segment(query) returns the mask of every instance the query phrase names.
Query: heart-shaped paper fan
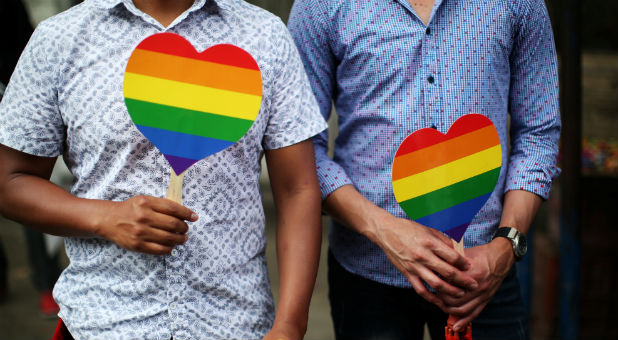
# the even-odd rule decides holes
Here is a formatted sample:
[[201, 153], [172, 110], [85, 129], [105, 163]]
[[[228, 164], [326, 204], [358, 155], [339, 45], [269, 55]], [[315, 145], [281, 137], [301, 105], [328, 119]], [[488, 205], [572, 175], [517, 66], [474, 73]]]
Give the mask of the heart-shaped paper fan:
[[480, 114], [467, 114], [456, 120], [445, 135], [432, 128], [423, 128], [412, 133], [402, 142], [397, 151], [393, 162], [392, 171], [393, 192], [397, 201], [406, 214], [413, 220], [425, 226], [439, 230], [459, 242], [473, 218], [486, 203], [494, 189], [500, 174], [502, 159], [501, 147], [498, 134], [491, 120]]
[[123, 91], [128, 112], [139, 131], [162, 152], [175, 173], [179, 175], [196, 162], [228, 147], [243, 137], [255, 120], [260, 108], [262, 96], [262, 82], [260, 70], [254, 58], [246, 51], [233, 45], [225, 44], [215, 45], [199, 53], [185, 38], [173, 33], [158, 33], [144, 39], [132, 52], [125, 71]]

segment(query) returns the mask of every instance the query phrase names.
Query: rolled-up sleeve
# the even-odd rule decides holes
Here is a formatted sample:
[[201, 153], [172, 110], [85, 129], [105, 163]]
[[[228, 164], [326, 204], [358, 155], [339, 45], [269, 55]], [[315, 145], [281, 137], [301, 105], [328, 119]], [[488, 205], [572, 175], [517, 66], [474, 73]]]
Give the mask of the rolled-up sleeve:
[[505, 191], [522, 190], [532, 192], [544, 198], [548, 198], [553, 180], [557, 177], [560, 171], [556, 164], [561, 126], [558, 97], [559, 92], [557, 62], [553, 35], [548, 13], [543, 1], [532, 0], [520, 2], [520, 28], [515, 37], [515, 42], [511, 55], [511, 85], [509, 110], [511, 115], [511, 154], [509, 160]]
[[[337, 65], [337, 60], [330, 47], [331, 34], [332, 30], [329, 26], [331, 22], [329, 16], [332, 12], [324, 1], [310, 0], [296, 0], [289, 16], [288, 28], [297, 46], [314, 94], [319, 106], [321, 113], [326, 120], [330, 119], [333, 98], [336, 88], [336, 81], [335, 77]], [[328, 129], [313, 137], [315, 151], [317, 172], [323, 200], [340, 186], [353, 183], [342, 167], [328, 156]]]

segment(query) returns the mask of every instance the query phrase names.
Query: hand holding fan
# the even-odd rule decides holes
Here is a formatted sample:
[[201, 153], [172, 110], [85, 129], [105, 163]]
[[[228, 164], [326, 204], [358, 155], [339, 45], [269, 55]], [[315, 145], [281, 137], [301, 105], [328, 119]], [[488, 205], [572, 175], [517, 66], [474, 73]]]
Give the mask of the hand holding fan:
[[125, 103], [132, 120], [143, 135], [151, 141], [164, 156], [172, 168], [167, 197], [182, 204], [182, 183], [185, 170], [198, 161], [230, 146], [244, 136], [255, 120], [260, 108], [262, 96], [262, 83], [260, 70], [256, 62], [249, 53], [234, 45], [224, 44], [215, 45], [200, 53], [184, 38], [174, 33], [158, 33], [144, 39], [133, 51], [126, 68], [123, 87]]
[[456, 249], [463, 255], [463, 236], [471, 221], [488, 200], [496, 185], [500, 172], [502, 160], [501, 146], [498, 134], [491, 120], [480, 114], [467, 114], [456, 120], [445, 135], [435, 129], [426, 128], [415, 131], [402, 142], [395, 155], [392, 168], [393, 191], [398, 204], [411, 219], [423, 225], [440, 231], [452, 238]]

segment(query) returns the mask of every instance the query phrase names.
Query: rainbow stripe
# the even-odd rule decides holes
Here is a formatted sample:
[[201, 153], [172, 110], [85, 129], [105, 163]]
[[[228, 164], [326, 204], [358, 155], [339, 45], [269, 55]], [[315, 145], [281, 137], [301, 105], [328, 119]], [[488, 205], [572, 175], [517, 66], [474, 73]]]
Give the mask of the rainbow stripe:
[[397, 151], [393, 163], [392, 173], [393, 191], [397, 202], [410, 218], [424, 225], [441, 231], [459, 241], [472, 219], [489, 198], [496, 185], [500, 173], [502, 156], [499, 137], [495, 128], [489, 119], [479, 114], [469, 114], [462, 117], [456, 121], [446, 135], [430, 128], [418, 130], [405, 139]]
[[187, 40], [174, 33], [159, 33], [151, 36], [142, 41], [133, 52], [126, 67], [123, 91], [128, 112], [139, 130], [162, 152], [176, 173], [180, 174], [194, 163], [207, 156], [227, 148], [244, 136], [256, 118], [261, 104], [262, 94], [261, 74], [258, 65], [249, 53], [233, 45], [223, 44], [213, 46], [199, 54]]

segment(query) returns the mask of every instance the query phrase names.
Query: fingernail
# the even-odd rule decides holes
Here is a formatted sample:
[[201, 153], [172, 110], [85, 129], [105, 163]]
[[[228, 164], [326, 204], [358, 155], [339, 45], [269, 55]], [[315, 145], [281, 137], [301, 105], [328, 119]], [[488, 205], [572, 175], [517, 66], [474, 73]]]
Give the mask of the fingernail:
[[194, 222], [195, 221], [198, 219], [198, 215], [196, 213], [192, 213], [191, 218]]
[[473, 290], [478, 288], [478, 284], [476, 283], [474, 283], [470, 285], [469, 288]]
[[188, 235], [185, 234], [184, 237], [185, 239], [185, 243], [188, 239]]
[[455, 295], [460, 298], [464, 296], [466, 294], [463, 292], [459, 292]]

